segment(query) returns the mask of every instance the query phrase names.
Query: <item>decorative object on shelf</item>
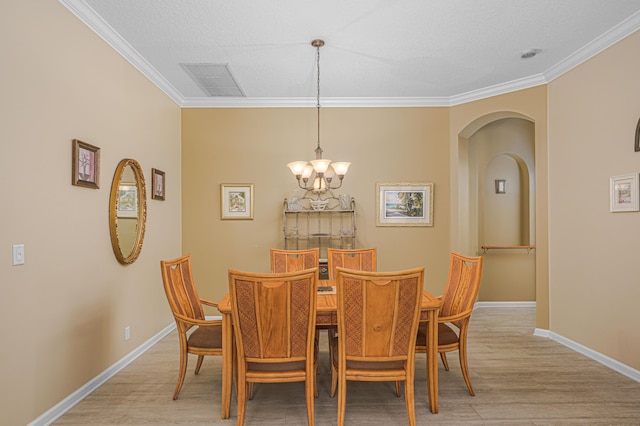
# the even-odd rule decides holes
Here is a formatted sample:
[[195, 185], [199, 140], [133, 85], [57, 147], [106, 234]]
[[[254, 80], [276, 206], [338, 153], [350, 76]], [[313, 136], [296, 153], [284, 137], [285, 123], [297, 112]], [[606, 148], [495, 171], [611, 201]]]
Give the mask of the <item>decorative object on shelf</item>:
[[311, 200], [310, 203], [312, 209], [315, 210], [325, 210], [326, 207], [329, 201], [327, 200]]
[[78, 186], [96, 189], [99, 189], [100, 159], [100, 148], [76, 139], [72, 139], [72, 184]]
[[[344, 177], [351, 163], [347, 162], [331, 162], [331, 160], [322, 158], [323, 151], [320, 145], [320, 48], [325, 44], [323, 40], [316, 39], [312, 41], [311, 45], [315, 47], [317, 52], [317, 102], [316, 106], [317, 110], [317, 138], [316, 159], [309, 161], [295, 161], [287, 164], [291, 171], [296, 177], [299, 187], [318, 195], [318, 198], [327, 191], [340, 188]], [[330, 185], [336, 175], [339, 179], [338, 184], [333, 186]]]
[[634, 212], [639, 211], [639, 177], [637, 173], [615, 176], [610, 178], [610, 212]]
[[347, 210], [351, 209], [351, 196], [348, 194], [341, 194], [339, 195], [340, 209], [343, 210]]
[[433, 226], [433, 183], [377, 183], [376, 186], [378, 195], [377, 202], [377, 226]]
[[221, 219], [253, 219], [253, 184], [221, 184]]
[[152, 199], [160, 200], [165, 201], [165, 172], [159, 170], [152, 167]]
[[496, 179], [495, 182], [495, 193], [498, 194], [506, 194], [506, 180], [502, 179]]

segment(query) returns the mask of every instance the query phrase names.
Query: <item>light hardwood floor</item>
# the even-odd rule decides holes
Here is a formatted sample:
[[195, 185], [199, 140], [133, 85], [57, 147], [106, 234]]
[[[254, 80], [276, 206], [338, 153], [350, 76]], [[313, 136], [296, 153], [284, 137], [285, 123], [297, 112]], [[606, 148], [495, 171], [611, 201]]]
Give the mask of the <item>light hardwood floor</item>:
[[[549, 339], [534, 336], [535, 313], [533, 308], [483, 308], [476, 309], [472, 317], [469, 338], [469, 355], [470, 373], [476, 396], [469, 396], [461, 374], [456, 351], [449, 355], [450, 372], [439, 367], [439, 414], [431, 414], [428, 410], [424, 354], [417, 355], [416, 406], [417, 424], [472, 425], [558, 425], [575, 424], [608, 425], [640, 425], [640, 384]], [[194, 376], [195, 356], [191, 357], [185, 382], [178, 401], [171, 400], [178, 372], [178, 342], [174, 331], [60, 418], [55, 425], [120, 424], [152, 425], [163, 424], [235, 424], [237, 410], [235, 396], [232, 401], [231, 419], [220, 420], [221, 380], [221, 358], [207, 357], [199, 375]], [[395, 397], [392, 384], [349, 382], [347, 396], [346, 423], [356, 425], [397, 425], [408, 424], [403, 399]], [[255, 398], [247, 404], [246, 425], [306, 425], [306, 415], [303, 383], [289, 384], [256, 385]], [[316, 425], [335, 425], [337, 418], [337, 400], [329, 397], [330, 380], [326, 346], [322, 349], [318, 377], [319, 397], [315, 402]]]

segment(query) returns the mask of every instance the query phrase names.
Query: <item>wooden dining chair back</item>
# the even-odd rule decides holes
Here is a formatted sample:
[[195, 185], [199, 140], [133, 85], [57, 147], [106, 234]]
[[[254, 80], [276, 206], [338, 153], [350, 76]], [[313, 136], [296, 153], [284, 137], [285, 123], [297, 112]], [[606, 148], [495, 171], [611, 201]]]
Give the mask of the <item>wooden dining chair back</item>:
[[204, 356], [211, 355], [222, 356], [222, 327], [221, 320], [205, 320], [203, 305], [217, 307], [218, 303], [200, 298], [194, 282], [191, 265], [191, 258], [188, 254], [172, 260], [162, 260], [160, 264], [165, 292], [176, 323], [180, 347], [180, 366], [177, 386], [174, 391], [173, 400], [177, 399], [184, 381], [189, 353], [194, 354], [198, 356], [195, 373], [198, 374], [202, 365]]
[[[450, 255], [449, 276], [443, 295], [438, 297], [442, 302], [438, 316], [438, 348], [444, 367], [448, 371], [449, 367], [445, 352], [458, 350], [461, 368], [466, 385], [471, 395], [475, 395], [469, 375], [467, 357], [467, 337], [470, 319], [479, 290], [482, 273], [483, 258], [466, 256], [452, 251]], [[417, 352], [426, 352], [426, 324], [421, 324], [418, 334], [416, 348]]]
[[337, 346], [332, 352], [332, 374], [335, 379], [337, 372], [338, 404], [338, 425], [344, 425], [346, 401], [346, 381], [387, 381], [404, 382], [404, 391], [407, 414], [410, 425], [415, 425], [414, 391], [415, 347], [423, 290], [424, 268], [419, 268], [395, 272], [377, 272], [355, 271], [338, 267], [336, 272], [338, 337], [332, 340], [332, 344]]
[[271, 248], [270, 252], [271, 266], [271, 273], [293, 272], [319, 267], [319, 248], [316, 248], [304, 250], [287, 250]]
[[248, 392], [248, 384], [261, 383], [305, 382], [305, 389], [308, 423], [314, 425], [314, 389], [315, 383], [314, 348], [317, 291], [316, 287], [317, 267], [297, 272], [260, 274], [232, 270], [228, 271], [231, 308], [238, 360], [237, 377], [238, 425], [244, 425]]
[[361, 271], [377, 271], [377, 252], [376, 248], [349, 249], [327, 248], [327, 262], [329, 277], [329, 279], [336, 279], [336, 269], [339, 267]]

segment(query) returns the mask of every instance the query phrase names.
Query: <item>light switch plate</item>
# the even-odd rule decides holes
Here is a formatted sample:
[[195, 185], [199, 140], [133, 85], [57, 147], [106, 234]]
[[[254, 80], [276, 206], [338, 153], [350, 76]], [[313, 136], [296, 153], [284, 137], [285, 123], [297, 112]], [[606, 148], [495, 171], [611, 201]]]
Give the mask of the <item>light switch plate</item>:
[[13, 245], [13, 266], [22, 265], [25, 263], [25, 259], [24, 244], [16, 244], [18, 245]]

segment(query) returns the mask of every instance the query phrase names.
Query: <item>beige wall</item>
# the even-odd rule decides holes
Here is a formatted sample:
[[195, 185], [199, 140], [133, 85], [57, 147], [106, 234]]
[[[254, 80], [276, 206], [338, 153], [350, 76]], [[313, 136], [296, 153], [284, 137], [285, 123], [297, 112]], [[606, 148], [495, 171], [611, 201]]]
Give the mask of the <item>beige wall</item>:
[[552, 184], [549, 189], [550, 245], [550, 327], [552, 331], [636, 369], [640, 369], [640, 311], [637, 306], [640, 299], [640, 237], [640, 212], [609, 213], [609, 180], [611, 176], [640, 172], [640, 153], [634, 151], [634, 134], [640, 111], [640, 88], [637, 71], [640, 67], [640, 31], [549, 84], [549, 179]]
[[[284, 198], [296, 187], [296, 180], [285, 165], [290, 161], [313, 158], [316, 141], [316, 112], [314, 108], [273, 108], [269, 109], [183, 109], [183, 249], [194, 257], [194, 274], [203, 295], [219, 300], [227, 291], [227, 268], [233, 268], [255, 271], [269, 271], [269, 248], [283, 246], [282, 207]], [[357, 245], [378, 247], [378, 270], [390, 270], [422, 266], [426, 268], [425, 287], [438, 295], [444, 287], [448, 270], [450, 220], [448, 124], [447, 108], [322, 108], [321, 144], [326, 158], [351, 161], [352, 165], [341, 189], [336, 193], [349, 193], [355, 198], [357, 211]], [[434, 182], [434, 227], [376, 227], [375, 205], [376, 182], [422, 182]], [[220, 183], [253, 183], [255, 187], [255, 219], [251, 221], [241, 220], [220, 220]]]
[[[5, 184], [0, 225], [0, 274], [3, 294], [0, 298], [1, 339], [0, 352], [0, 425], [24, 425], [55, 405], [173, 322], [162, 288], [158, 260], [181, 254], [180, 217], [180, 112], [178, 106], [56, 1], [13, 0], [3, 2], [0, 18], [0, 56], [3, 60], [0, 97], [0, 181]], [[141, 162], [148, 185], [152, 166], [167, 172], [167, 202], [149, 200], [147, 230], [141, 256], [135, 264], [124, 267], [117, 262], [111, 248], [108, 225], [108, 204], [111, 179], [120, 159], [133, 158]], [[71, 140], [76, 138], [101, 147], [100, 190], [71, 186]], [[11, 244], [26, 244], [26, 265], [11, 267]], [[124, 342], [124, 327], [131, 326], [131, 340]]]

